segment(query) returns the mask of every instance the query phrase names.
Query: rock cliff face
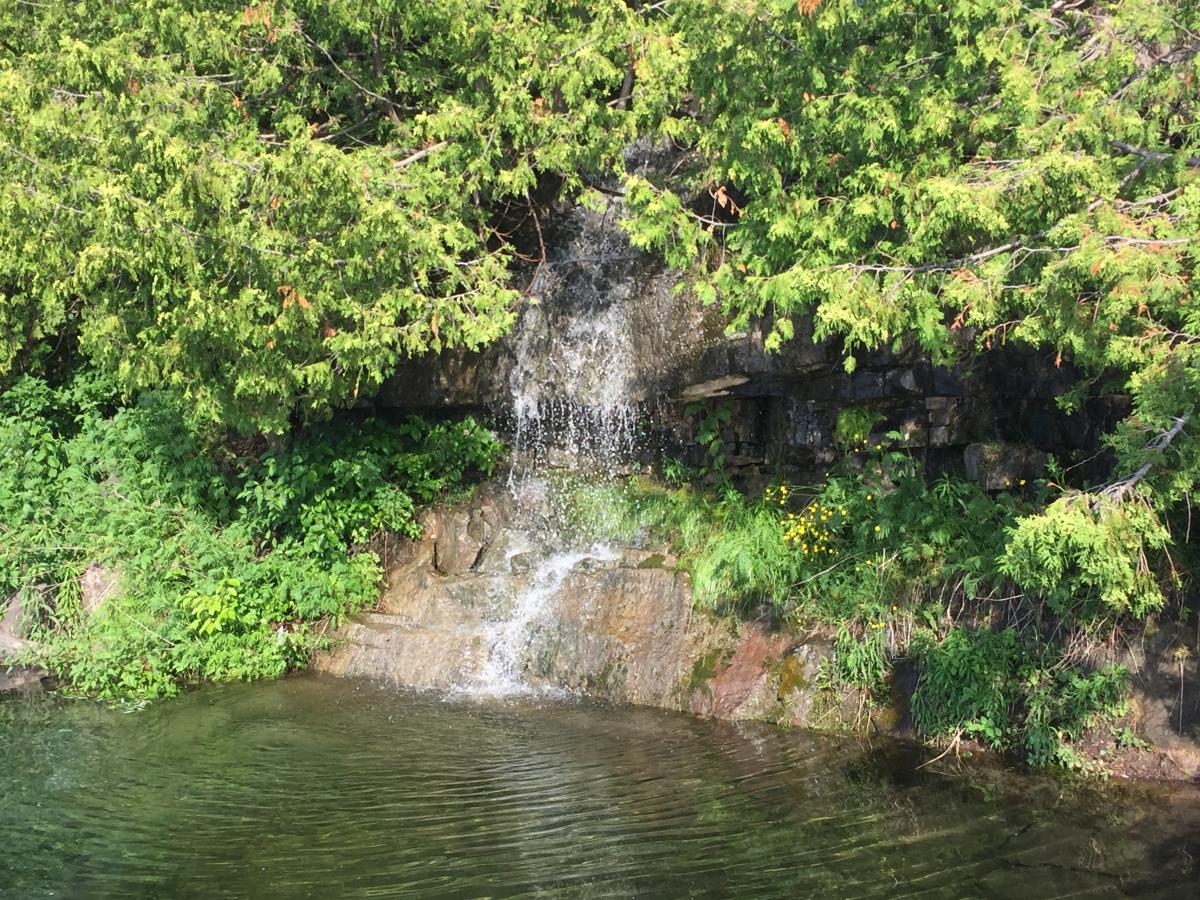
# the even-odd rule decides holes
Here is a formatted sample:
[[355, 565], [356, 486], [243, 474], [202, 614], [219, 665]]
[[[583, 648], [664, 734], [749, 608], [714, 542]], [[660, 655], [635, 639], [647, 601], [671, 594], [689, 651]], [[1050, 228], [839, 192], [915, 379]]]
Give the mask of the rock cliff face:
[[[830, 688], [821, 671], [833, 653], [831, 634], [775, 628], [768, 620], [735, 622], [693, 609], [689, 580], [666, 547], [557, 544], [554, 529], [546, 530], [545, 510], [531, 510], [500, 484], [483, 486], [467, 504], [430, 509], [423, 518], [424, 535], [392, 549], [388, 586], [376, 609], [355, 617], [334, 634], [331, 649], [318, 656], [314, 667], [330, 674], [371, 678], [399, 686], [492, 696], [531, 692], [559, 692], [733, 720], [752, 720], [819, 729], [853, 728], [900, 737], [912, 736], [907, 711], [916, 676], [901, 665], [893, 679], [891, 704], [873, 710], [856, 691]], [[1148, 778], [1200, 779], [1200, 681], [1193, 656], [1174, 651], [1195, 641], [1194, 627], [1185, 634], [1171, 629], [1148, 633], [1105, 660], [1124, 663], [1133, 674], [1133, 704], [1125, 724], [1152, 744], [1113, 756], [1107, 728], [1094, 739], [1114, 771]]]
[[693, 611], [689, 581], [666, 548], [597, 546], [566, 552], [544, 546], [504, 489], [487, 485], [467, 507], [436, 508], [425, 515], [423, 538], [397, 547], [386, 590], [377, 609], [353, 619], [336, 634], [334, 648], [317, 659], [316, 667], [328, 673], [374, 678], [403, 686], [491, 694], [552, 690], [731, 719], [753, 719], [812, 726], [841, 721], [842, 713], [857, 711], [857, 700], [823, 694], [817, 687], [820, 662], [832, 652], [827, 637], [774, 631], [766, 623], [735, 623]]
[[529, 275], [529, 288], [511, 333], [482, 353], [453, 353], [409, 362], [387, 382], [375, 402], [384, 409], [411, 411], [488, 409], [503, 426], [518, 434], [531, 417], [559, 418], [553, 430], [559, 438], [594, 427], [597, 416], [637, 406], [640, 451], [654, 457], [665, 449], [698, 463], [703, 453], [693, 440], [699, 417], [689, 405], [728, 406], [732, 414], [721, 432], [728, 465], [750, 477], [768, 466], [806, 480], [833, 461], [832, 429], [838, 412], [851, 404], [869, 407], [881, 416], [876, 435], [895, 429], [923, 452], [930, 469], [965, 469], [982, 459], [999, 460], [996, 466], [971, 469], [987, 486], [1000, 487], [1004, 478], [1036, 476], [1048, 452], [1065, 462], [1087, 462], [1073, 471], [1085, 477], [1107, 464], [1104, 455], [1096, 456], [1099, 437], [1125, 409], [1124, 397], [1094, 396], [1068, 417], [1057, 408], [1054, 399], [1073, 383], [1073, 372], [1048, 352], [1001, 346], [972, 355], [954, 368], [936, 367], [910, 346], [857, 354], [854, 374], [844, 371], [844, 349], [838, 341], [813, 341], [811, 321], [796, 322], [796, 337], [775, 353], [765, 352], [763, 322], [731, 335], [718, 308], [701, 306], [682, 285], [685, 277], [629, 245], [619, 226], [619, 204], [603, 214], [572, 206], [557, 210], [545, 225], [546, 263]]

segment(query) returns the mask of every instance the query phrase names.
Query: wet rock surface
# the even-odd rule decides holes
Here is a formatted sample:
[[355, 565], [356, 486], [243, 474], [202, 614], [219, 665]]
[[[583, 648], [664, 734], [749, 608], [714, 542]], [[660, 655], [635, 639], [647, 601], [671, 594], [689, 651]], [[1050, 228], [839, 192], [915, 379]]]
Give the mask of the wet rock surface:
[[[1082, 478], [1105, 474], [1111, 456], [1099, 452], [1099, 437], [1128, 410], [1128, 398], [1106, 395], [1087, 397], [1072, 414], [1058, 409], [1057, 398], [1074, 384], [1076, 373], [1050, 350], [1012, 346], [974, 348], [972, 335], [962, 330], [963, 361], [936, 366], [920, 348], [906, 344], [854, 353], [853, 372], [846, 371], [846, 351], [839, 340], [814, 340], [813, 322], [800, 316], [794, 323], [795, 336], [773, 353], [767, 350], [770, 321], [755, 321], [739, 332], [729, 332], [719, 307], [702, 305], [686, 287], [686, 276], [631, 246], [620, 227], [621, 206], [616, 199], [606, 212], [561, 205], [544, 221], [546, 262], [528, 274], [529, 285], [512, 331], [482, 353], [453, 352], [406, 362], [373, 401], [384, 410], [457, 412], [487, 410], [520, 443], [531, 415], [547, 428], [546, 441], [571, 445], [581, 431], [602, 431], [616, 408], [636, 409], [641, 424], [623, 423], [647, 459], [669, 452], [696, 466], [708, 450], [695, 443], [702, 409], [728, 408], [730, 415], [721, 430], [722, 451], [732, 472], [752, 481], [765, 467], [805, 480], [822, 474], [838, 453], [832, 441], [837, 414], [851, 404], [868, 407], [880, 416], [869, 440], [882, 441], [889, 432], [900, 432], [905, 446], [918, 450], [930, 472], [971, 469], [990, 490], [1003, 490], [1005, 481], [1038, 475], [1048, 452]], [[547, 451], [541, 461], [556, 464]]]
[[80, 577], [81, 604], [85, 612], [89, 615], [93, 614], [108, 600], [116, 596], [120, 581], [119, 573], [110, 568], [99, 563], [92, 562]]
[[[560, 690], [612, 701], [665, 708], [732, 720], [759, 720], [810, 726], [841, 724], [842, 711], [858, 709], [858, 697], [822, 696], [816, 674], [832, 651], [829, 636], [796, 634], [774, 629], [766, 621], [738, 623], [693, 609], [689, 579], [667, 548], [598, 546], [567, 552], [548, 546], [513, 509], [511, 497], [500, 487], [485, 485], [467, 505], [432, 510], [425, 514], [423, 538], [406, 542], [394, 553], [387, 587], [376, 609], [353, 618], [333, 635], [334, 646], [315, 660], [316, 669], [335, 674], [367, 677], [408, 687], [490, 694], [527, 690]], [[542, 604], [531, 612], [522, 608], [533, 594]], [[497, 656], [507, 660], [510, 671], [496, 665]]]
[[1125, 754], [1124, 763], [1130, 774], [1152, 778], [1200, 780], [1200, 628], [1194, 620], [1189, 623], [1151, 619], [1140, 632], [1129, 636], [1117, 647], [1109, 650], [1102, 661], [1122, 665], [1130, 672], [1133, 702], [1123, 723], [1146, 745], [1138, 752]]
[[48, 673], [40, 667], [19, 662], [33, 646], [25, 637], [26, 616], [20, 595], [13, 595], [0, 609], [3, 613], [0, 617], [0, 693], [38, 690], [48, 678]]

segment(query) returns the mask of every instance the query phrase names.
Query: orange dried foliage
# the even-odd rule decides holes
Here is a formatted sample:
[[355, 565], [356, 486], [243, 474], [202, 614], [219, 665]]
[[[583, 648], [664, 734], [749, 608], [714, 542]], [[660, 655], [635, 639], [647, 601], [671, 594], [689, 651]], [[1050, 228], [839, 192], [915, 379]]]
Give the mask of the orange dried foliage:
[[282, 296], [282, 308], [286, 310], [294, 304], [303, 310], [311, 309], [311, 304], [304, 296], [288, 285], [279, 285], [276, 290]]

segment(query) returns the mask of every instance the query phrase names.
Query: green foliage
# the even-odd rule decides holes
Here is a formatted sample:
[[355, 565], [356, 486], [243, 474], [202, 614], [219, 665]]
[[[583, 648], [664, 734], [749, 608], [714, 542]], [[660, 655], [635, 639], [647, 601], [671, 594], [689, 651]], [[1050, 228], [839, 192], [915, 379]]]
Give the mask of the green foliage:
[[1003, 577], [997, 563], [1004, 550], [1005, 527], [1012, 521], [1021, 501], [1011, 495], [989, 496], [973, 482], [946, 476], [930, 484], [919, 466], [902, 451], [870, 451], [871, 461], [861, 470], [849, 465], [809, 494], [784, 486], [768, 492], [767, 503], [776, 503], [785, 540], [798, 560], [801, 579], [789, 602], [825, 619], [888, 620], [902, 603], [913, 610], [934, 597], [972, 600], [990, 593]]
[[930, 736], [949, 736], [959, 731], [996, 749], [1005, 750], [1012, 737], [1012, 707], [1021, 650], [1016, 632], [1010, 628], [999, 632], [973, 631], [952, 627], [941, 642], [932, 641], [926, 633], [914, 644], [913, 651], [922, 664], [921, 680], [912, 700], [913, 721], [920, 732]]
[[[991, 496], [974, 483], [946, 476], [931, 483], [906, 451], [863, 442], [875, 419], [869, 412], [853, 411], [843, 422], [845, 459], [825, 483], [813, 489], [778, 483], [753, 499], [726, 487], [719, 495], [686, 488], [670, 490], [634, 480], [622, 486], [576, 485], [573, 497], [581, 524], [614, 537], [670, 539], [692, 577], [696, 603], [718, 610], [739, 611], [769, 602], [783, 618], [832, 628], [834, 653], [822, 676], [826, 686], [857, 688], [872, 705], [885, 702], [894, 661], [912, 657], [920, 673], [911, 711], [919, 733], [931, 740], [973, 739], [993, 749], [1017, 754], [1034, 766], [1088, 767], [1092, 764], [1072, 746], [1090, 726], [1121, 712], [1128, 681], [1125, 670], [1112, 668], [1089, 672], [1068, 661], [1039, 628], [993, 628], [996, 596], [1020, 603], [1022, 621], [1043, 623], [1051, 615], [1061, 632], [1100, 625], [1084, 587], [1042, 564], [1041, 584], [1062, 594], [1042, 593], [1032, 582], [1024, 599], [1010, 579], [1011, 561], [1022, 551], [1021, 528], [1038, 518], [1043, 488]], [[1129, 605], [1106, 613], [1143, 615], [1145, 610]], [[1120, 566], [1124, 558], [1110, 547], [1108, 565]]]
[[648, 533], [670, 538], [689, 563], [697, 601], [705, 605], [737, 607], [767, 601], [785, 616], [813, 615], [826, 622], [891, 620], [901, 598], [913, 607], [953, 586], [952, 597], [972, 599], [988, 594], [1004, 576], [999, 569], [1007, 529], [1014, 521], [1021, 502], [1010, 494], [992, 498], [971, 482], [947, 477], [930, 484], [914, 461], [902, 451], [872, 452], [872, 467], [865, 472], [848, 467], [814, 490], [785, 485], [768, 488], [761, 498], [750, 498], [727, 486], [715, 495], [686, 487], [670, 490], [634, 481], [623, 486], [577, 485], [573, 500], [579, 519], [611, 536], [632, 539]]
[[868, 622], [860, 633], [856, 633], [856, 622], [841, 622], [838, 628], [834, 644], [834, 673], [838, 681], [866, 692], [867, 696], [877, 699], [883, 695], [885, 684], [891, 669], [891, 650], [885, 624], [879, 621]]
[[415, 503], [426, 503], [462, 482], [469, 473], [491, 474], [500, 449], [494, 437], [472, 420], [431, 426], [414, 416], [398, 426], [372, 419], [358, 424], [348, 432], [344, 421], [316, 427], [288, 447], [266, 452], [241, 478], [241, 517], [270, 533], [276, 546], [295, 543], [321, 552], [349, 544], [363, 544], [381, 530], [415, 536], [420, 531], [413, 516]]
[[1011, 628], [998, 632], [952, 627], [940, 642], [925, 632], [914, 642], [913, 651], [921, 665], [921, 677], [911, 705], [914, 724], [923, 735], [934, 737], [968, 736], [996, 750], [1018, 749], [1031, 766], [1058, 764], [1068, 768], [1080, 767], [1083, 759], [1068, 745], [1101, 719], [1123, 713], [1129, 673], [1117, 666], [1086, 673], [1052, 658], [1045, 647], [1037, 647], [1024, 640]]
[[689, 466], [682, 460], [671, 457], [663, 459], [662, 468], [662, 475], [667, 484], [677, 487], [684, 485], [703, 476], [703, 469]]
[[790, 593], [796, 569], [781, 534], [777, 512], [751, 500], [729, 487], [716, 498], [687, 486], [671, 490], [634, 481], [624, 484], [571, 484], [570, 503], [577, 526], [587, 534], [633, 541], [651, 536], [670, 539], [687, 558], [696, 602], [704, 606], [735, 608], [759, 602], [779, 602]]
[[1113, 620], [1127, 613], [1139, 618], [1164, 606], [1165, 596], [1147, 557], [1165, 548], [1170, 536], [1148, 503], [1115, 501], [1072, 494], [1050, 504], [1042, 514], [1020, 518], [1012, 527], [1000, 566], [1003, 571], [1023, 588], [1043, 598], [1059, 616], [1089, 622]]
[[733, 606], [763, 602], [777, 603], [790, 594], [796, 578], [796, 566], [790, 565], [789, 555], [778, 526], [778, 520], [771, 509], [742, 499], [740, 495], [730, 490], [722, 500], [709, 530], [700, 541], [679, 542], [692, 549], [692, 569], [694, 593], [698, 602], [712, 606]]
[[[1120, 481], [1090, 491], [1093, 525], [1081, 510], [1055, 510], [1049, 522], [1022, 521], [1020, 553], [1008, 561], [1014, 574], [1032, 574], [1035, 545], [1042, 541], [1054, 581], [1024, 579], [1027, 585], [1102, 611], [1146, 610], [1163, 602], [1140, 558], [1102, 566], [1095, 551], [1131, 533], [1148, 554], [1164, 546], [1159, 526], [1200, 482], [1200, 302], [1195, 294], [1200, 226], [1200, 40], [1200, 4], [1120, 0], [1092, 3], [1011, 2], [1007, 0], [818, 0], [797, 4], [678, 0], [664, 10], [687, 101], [658, 123], [658, 133], [689, 149], [671, 174], [627, 179], [627, 227], [637, 244], [660, 247], [675, 265], [690, 265], [698, 297], [721, 305], [737, 330], [760, 318], [772, 329], [768, 348], [791, 336], [798, 317], [813, 318], [816, 338], [840, 338], [851, 370], [860, 351], [904, 344], [940, 361], [1009, 340], [1051, 350], [1080, 369], [1084, 378], [1059, 401], [1076, 406], [1096, 380], [1131, 397], [1132, 412], [1108, 436]], [[838, 434], [843, 443], [870, 426], [846, 421]]]
[[1126, 726], [1111, 729], [1116, 747], [1122, 750], [1149, 750], [1151, 745], [1144, 739], [1140, 737], [1130, 728]]
[[6, 4], [0, 15], [0, 87], [6, 99], [0, 140], [0, 387], [17, 372], [34, 372], [63, 346], [78, 349], [129, 393], [166, 387], [178, 392], [191, 419], [251, 431], [283, 432], [295, 416], [318, 418], [374, 389], [406, 355], [449, 347], [478, 347], [496, 338], [513, 321], [512, 247], [505, 237], [533, 208], [530, 196], [543, 183], [562, 178], [568, 191], [582, 186], [580, 173], [612, 170], [641, 120], [658, 113], [654, 81], [677, 79], [676, 70], [643, 68], [638, 113], [617, 102], [633, 48], [646, 40], [644, 17], [619, 0], [578, 5], [546, 0], [318, 3], [307, 0], [158, 0], [139, 4], [84, 1]]
[[689, 416], [697, 417], [699, 423], [694, 442], [704, 449], [706, 457], [703, 469], [708, 475], [718, 482], [726, 481], [723, 428], [731, 419], [733, 410], [726, 404], [711, 405], [700, 402], [688, 404], [686, 411]]
[[834, 438], [837, 445], [845, 451], [856, 450], [866, 447], [870, 433], [882, 416], [875, 411], [863, 406], [849, 406], [839, 412], [835, 423]]
[[[376, 599], [383, 570], [371, 542], [382, 532], [415, 533], [414, 509], [476, 474], [490, 472], [499, 449], [492, 435], [471, 421], [432, 425], [413, 418], [400, 425], [347, 418], [281, 447], [251, 456], [237, 456], [199, 431], [182, 426], [176, 397], [167, 393], [148, 393], [136, 407], [113, 406], [111, 382], [85, 373], [57, 388], [28, 376], [0, 397], [0, 563], [0, 596], [21, 595], [33, 616], [31, 637], [39, 644], [40, 659], [80, 693], [110, 698], [162, 696], [196, 680], [270, 677], [302, 662], [320, 637], [311, 624], [364, 607]], [[80, 576], [95, 565], [112, 581], [100, 607], [88, 613], [81, 604]]]

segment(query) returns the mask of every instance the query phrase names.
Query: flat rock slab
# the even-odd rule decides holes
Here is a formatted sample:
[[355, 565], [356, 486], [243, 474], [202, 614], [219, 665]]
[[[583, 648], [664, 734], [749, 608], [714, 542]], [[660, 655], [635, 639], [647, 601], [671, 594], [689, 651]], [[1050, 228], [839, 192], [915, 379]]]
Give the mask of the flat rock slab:
[[368, 677], [393, 684], [429, 689], [477, 689], [483, 693], [495, 642], [530, 591], [550, 590], [520, 630], [519, 675], [531, 687], [552, 687], [616, 702], [652, 706], [729, 719], [787, 721], [805, 725], [816, 704], [816, 669], [831, 650], [827, 639], [771, 630], [762, 624], [737, 627], [728, 619], [694, 611], [689, 580], [666, 547], [598, 548], [596, 554], [580, 553], [567, 570], [555, 573], [549, 590], [543, 580], [550, 550], [519, 522], [497, 488], [486, 485], [469, 504], [433, 509], [422, 516], [423, 538], [398, 546], [389, 567], [387, 587], [375, 611], [355, 617], [333, 635], [333, 647], [316, 658], [315, 667], [331, 674]]

